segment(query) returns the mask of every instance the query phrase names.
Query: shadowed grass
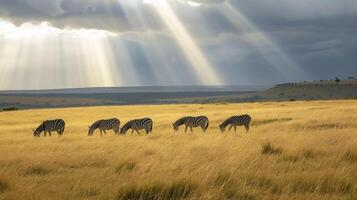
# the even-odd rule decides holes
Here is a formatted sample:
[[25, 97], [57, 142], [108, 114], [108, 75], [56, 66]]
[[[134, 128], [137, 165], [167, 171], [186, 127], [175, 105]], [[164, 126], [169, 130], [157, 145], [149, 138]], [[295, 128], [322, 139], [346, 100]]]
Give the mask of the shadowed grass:
[[44, 176], [49, 174], [50, 172], [51, 171], [43, 167], [39, 166], [32, 166], [20, 171], [20, 174], [26, 176]]
[[344, 153], [342, 157], [343, 162], [344, 161], [353, 162], [357, 162], [357, 154], [351, 151], [348, 151]]
[[174, 182], [170, 184], [154, 183], [138, 186], [134, 185], [121, 188], [115, 198], [117, 200], [174, 200], [183, 199], [187, 197], [193, 193], [197, 186], [189, 181], [183, 180], [179, 180], [181, 181]]
[[0, 178], [0, 193], [5, 192], [5, 191], [10, 189], [10, 186], [8, 182], [4, 180], [1, 180]]

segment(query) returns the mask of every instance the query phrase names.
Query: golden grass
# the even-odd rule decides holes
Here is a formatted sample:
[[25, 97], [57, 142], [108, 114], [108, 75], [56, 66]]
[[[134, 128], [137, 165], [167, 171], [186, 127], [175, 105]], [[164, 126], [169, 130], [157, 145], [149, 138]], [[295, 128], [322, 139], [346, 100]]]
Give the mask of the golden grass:
[[[257, 103], [239, 104], [132, 106], [97, 107], [81, 108], [32, 110], [0, 113], [0, 199], [154, 199], [239, 199], [243, 200], [276, 199], [357, 199], [357, 101], [315, 101], [310, 102]], [[118, 117], [123, 123], [130, 119], [148, 116], [154, 120], [154, 134], [140, 136], [136, 134], [124, 136], [115, 136], [111, 131], [101, 138], [98, 133], [91, 137], [87, 136], [87, 127], [94, 121], [101, 118]], [[171, 122], [184, 115], [207, 115], [210, 119], [210, 127], [206, 134], [196, 128], [193, 133], [173, 132]], [[62, 118], [67, 122], [64, 136], [60, 138], [55, 134], [51, 137], [33, 138], [32, 129], [45, 119]], [[249, 113], [254, 118], [250, 133], [246, 134], [243, 127], [236, 133], [232, 132], [221, 134], [218, 128], [219, 123], [230, 116]]]

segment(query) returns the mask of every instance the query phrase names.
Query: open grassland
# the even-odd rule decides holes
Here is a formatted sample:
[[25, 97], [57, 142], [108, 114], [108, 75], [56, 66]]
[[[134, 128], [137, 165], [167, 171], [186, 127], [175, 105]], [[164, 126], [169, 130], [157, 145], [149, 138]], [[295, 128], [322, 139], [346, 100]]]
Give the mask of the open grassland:
[[[0, 113], [0, 199], [153, 199], [237, 199], [241, 200], [276, 199], [357, 199], [357, 101], [330, 101], [202, 105], [121, 106], [61, 109], [33, 110]], [[140, 136], [136, 135], [116, 136], [111, 132], [101, 138], [98, 133], [91, 137], [87, 136], [88, 126], [94, 121], [101, 118], [118, 117], [123, 123], [130, 119], [149, 116], [155, 121], [153, 134]], [[210, 119], [210, 127], [206, 134], [196, 128], [193, 133], [173, 132], [171, 122], [184, 115], [207, 115]], [[33, 138], [32, 129], [45, 119], [62, 118], [66, 120], [66, 130], [62, 139], [55, 134], [51, 137]], [[236, 132], [221, 134], [218, 128], [220, 122], [230, 116], [249, 113], [253, 118], [251, 132], [247, 134], [242, 127]]]

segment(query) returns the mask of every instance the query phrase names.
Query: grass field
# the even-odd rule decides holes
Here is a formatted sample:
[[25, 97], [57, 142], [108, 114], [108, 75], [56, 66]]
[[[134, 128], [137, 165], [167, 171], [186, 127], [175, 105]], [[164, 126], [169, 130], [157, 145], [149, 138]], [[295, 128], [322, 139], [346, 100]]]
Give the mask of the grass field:
[[[237, 199], [241, 200], [276, 199], [357, 199], [357, 101], [322, 101], [238, 104], [132, 106], [98, 107], [62, 109], [32, 110], [0, 113], [0, 199], [149, 199]], [[155, 121], [153, 134], [140, 136], [136, 134], [124, 136], [116, 136], [111, 132], [101, 138], [98, 133], [91, 137], [87, 137], [88, 127], [94, 120], [102, 118], [117, 117], [123, 122], [131, 119], [149, 116]], [[182, 126], [180, 132], [172, 132], [172, 122], [183, 115], [207, 115], [210, 119], [210, 127], [205, 135], [200, 129], [195, 129], [193, 134], [183, 132]], [[42, 119], [62, 118], [66, 120], [66, 130], [62, 139], [55, 134], [50, 137], [34, 138], [32, 131]], [[242, 126], [238, 132], [221, 134], [218, 128], [220, 122], [229, 116], [249, 113], [253, 118], [251, 132], [247, 134]]]

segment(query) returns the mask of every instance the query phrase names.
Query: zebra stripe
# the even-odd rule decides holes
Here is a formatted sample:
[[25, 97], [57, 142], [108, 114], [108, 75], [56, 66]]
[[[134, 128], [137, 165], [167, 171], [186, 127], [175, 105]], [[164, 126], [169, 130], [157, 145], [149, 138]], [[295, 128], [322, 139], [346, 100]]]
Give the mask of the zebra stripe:
[[43, 133], [44, 131], [44, 136], [46, 136], [47, 131], [51, 137], [51, 131], [55, 131], [60, 135], [58, 136], [62, 136], [63, 133], [65, 129], [65, 123], [63, 119], [56, 119], [54, 120], [48, 120], [44, 121], [39, 125], [37, 129], [34, 130], [34, 135], [35, 137], [39, 137], [42, 131]]
[[186, 133], [188, 126], [190, 129], [192, 133], [193, 131], [192, 127], [201, 127], [204, 132], [208, 129], [209, 123], [209, 119], [205, 116], [200, 116], [194, 117], [190, 116], [186, 116], [179, 119], [174, 123], [173, 122], [173, 127], [175, 131], [177, 131], [181, 125], [185, 125], [185, 131]]
[[246, 132], [248, 132], [250, 127], [251, 118], [252, 117], [246, 114], [245, 115], [235, 116], [233, 116], [224, 121], [220, 126], [220, 129], [223, 133], [228, 125], [230, 125], [229, 132], [233, 126], [235, 131], [236, 131], [236, 127], [239, 126], [244, 126], [246, 130]]
[[148, 118], [141, 118], [143, 119], [138, 119], [132, 120], [128, 122], [123, 126], [121, 130], [121, 134], [126, 134], [126, 132], [130, 129], [132, 129], [132, 134], [135, 130], [140, 136], [140, 134], [139, 130], [145, 130], [146, 134], [148, 134], [151, 132], [152, 132], [153, 127], [153, 123], [152, 119]]
[[92, 136], [95, 130], [97, 129], [101, 130], [100, 131], [101, 136], [103, 131], [105, 135], [106, 134], [106, 130], [114, 130], [115, 134], [119, 134], [120, 124], [120, 120], [116, 118], [111, 118], [113, 119], [105, 119], [99, 120], [95, 122], [89, 127], [88, 136]]

